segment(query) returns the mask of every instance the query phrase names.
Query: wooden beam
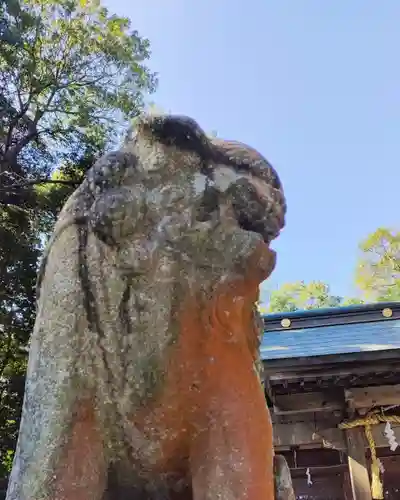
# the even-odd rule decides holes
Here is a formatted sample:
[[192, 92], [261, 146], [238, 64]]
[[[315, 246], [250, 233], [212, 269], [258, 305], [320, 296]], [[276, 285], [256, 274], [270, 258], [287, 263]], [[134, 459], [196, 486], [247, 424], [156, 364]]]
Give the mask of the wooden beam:
[[357, 409], [368, 409], [377, 406], [385, 406], [399, 404], [400, 398], [400, 384], [395, 385], [389, 385], [372, 387], [354, 388], [345, 391], [345, 397], [346, 401], [351, 401], [352, 408]]
[[[340, 430], [332, 423], [328, 425], [312, 421], [308, 422], [286, 423], [273, 423], [274, 435], [274, 446], [280, 449], [288, 449], [293, 446], [297, 446], [307, 448], [316, 448], [320, 447], [327, 448], [331, 448], [345, 451], [347, 447], [344, 431]], [[385, 424], [380, 424], [372, 427], [372, 433], [377, 448], [387, 448], [388, 442], [384, 435], [384, 430]], [[400, 425], [392, 424], [396, 436], [400, 441]], [[366, 450], [368, 447], [368, 443], [363, 439], [363, 444]], [[361, 432], [364, 432], [361, 427]]]
[[387, 363], [383, 364], [359, 363], [353, 363], [349, 364], [344, 367], [340, 366], [324, 366], [307, 369], [306, 368], [300, 371], [293, 370], [282, 372], [277, 371], [269, 373], [267, 377], [271, 384], [277, 384], [284, 381], [291, 382], [302, 380], [314, 380], [319, 377], [327, 379], [338, 377], [343, 378], [354, 375], [361, 376], [370, 375], [378, 373], [397, 372], [399, 371], [399, 361], [393, 361], [393, 366]]
[[300, 422], [292, 424], [274, 424], [273, 428], [274, 442], [274, 446], [279, 449], [288, 449], [294, 446], [313, 448], [328, 448], [342, 450], [346, 450], [346, 444], [343, 431], [335, 427], [323, 428], [319, 428], [313, 423]]
[[354, 428], [345, 431], [348, 453], [348, 462], [351, 485], [352, 492], [354, 500], [372, 500], [371, 489], [367, 467], [367, 463], [365, 453], [365, 444], [363, 432], [362, 428]]
[[274, 412], [278, 415], [286, 415], [298, 413], [302, 413], [319, 412], [323, 411], [330, 412], [343, 409], [344, 403], [343, 396], [326, 391], [326, 392], [301, 393], [288, 395], [274, 395]]

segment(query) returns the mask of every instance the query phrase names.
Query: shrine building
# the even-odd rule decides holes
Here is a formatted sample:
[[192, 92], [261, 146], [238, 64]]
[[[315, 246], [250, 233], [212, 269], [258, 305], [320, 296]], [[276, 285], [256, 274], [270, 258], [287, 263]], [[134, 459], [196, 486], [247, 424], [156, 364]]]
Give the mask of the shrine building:
[[274, 443], [276, 452], [284, 455], [290, 466], [297, 499], [318, 500], [400, 500], [400, 303], [379, 303], [338, 308], [263, 315], [265, 330], [261, 351], [264, 368], [265, 392], [274, 425]]

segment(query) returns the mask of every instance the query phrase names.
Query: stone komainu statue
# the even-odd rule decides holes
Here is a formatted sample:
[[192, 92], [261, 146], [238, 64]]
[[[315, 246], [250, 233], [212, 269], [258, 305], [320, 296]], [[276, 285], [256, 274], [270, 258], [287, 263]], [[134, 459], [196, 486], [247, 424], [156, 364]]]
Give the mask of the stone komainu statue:
[[187, 117], [143, 116], [129, 134], [121, 150], [106, 155], [92, 167], [83, 183], [69, 198], [59, 216], [39, 273], [37, 318], [31, 342], [21, 428], [6, 500], [49, 500], [224, 499], [272, 500], [274, 495], [272, 428], [257, 370], [261, 327], [255, 307], [259, 283], [269, 276], [275, 265], [275, 254], [268, 246], [284, 225], [285, 201], [278, 175], [262, 156], [245, 145], [207, 138], [197, 123]]

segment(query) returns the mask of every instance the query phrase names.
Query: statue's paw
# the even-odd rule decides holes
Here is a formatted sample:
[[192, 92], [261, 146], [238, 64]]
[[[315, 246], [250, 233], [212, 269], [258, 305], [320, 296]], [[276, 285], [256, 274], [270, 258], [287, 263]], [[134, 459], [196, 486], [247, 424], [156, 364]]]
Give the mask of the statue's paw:
[[289, 468], [287, 463], [285, 459], [282, 455], [274, 455], [274, 465], [275, 487], [275, 500], [296, 500], [294, 492]]

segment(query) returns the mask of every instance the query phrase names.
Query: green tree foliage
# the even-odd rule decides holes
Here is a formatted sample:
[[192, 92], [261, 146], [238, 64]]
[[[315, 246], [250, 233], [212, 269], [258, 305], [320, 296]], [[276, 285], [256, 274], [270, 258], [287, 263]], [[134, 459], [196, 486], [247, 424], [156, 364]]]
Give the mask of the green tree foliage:
[[0, 4], [0, 43], [6, 43], [11, 45], [15, 45], [20, 43], [19, 32], [14, 30], [9, 21], [13, 12], [18, 12], [20, 9], [19, 0], [10, 1], [12, 0], [3, 1]]
[[259, 305], [259, 309], [262, 314], [281, 312], [291, 312], [299, 310], [307, 310], [323, 308], [340, 307], [362, 304], [365, 301], [360, 297], [353, 297], [347, 298], [331, 294], [329, 285], [319, 281], [315, 281], [308, 283], [301, 281], [283, 284], [279, 289], [269, 291], [267, 299]]
[[327, 284], [320, 282], [303, 283], [303, 282], [287, 283], [277, 290], [270, 292], [268, 302], [259, 307], [262, 313], [279, 312], [341, 306], [347, 306], [371, 302], [394, 301], [400, 301], [400, 232], [383, 227], [377, 229], [361, 242], [359, 247], [360, 253], [356, 271], [356, 284], [361, 292], [359, 297], [345, 298], [332, 295]]
[[331, 294], [328, 285], [319, 281], [315, 281], [308, 283], [301, 281], [296, 282], [287, 283], [277, 290], [273, 290], [270, 295], [267, 312], [285, 312], [330, 307], [335, 307], [341, 304], [342, 298]]
[[19, 4], [8, 0], [7, 5], [14, 5], [6, 17], [8, 30], [18, 34], [19, 44], [5, 43], [1, 45], [0, 58], [0, 94], [4, 109], [1, 124], [0, 173], [12, 167], [15, 174], [28, 170], [31, 178], [37, 174], [31, 163], [33, 153], [41, 170], [65, 159], [77, 159], [80, 155], [83, 140], [87, 149], [100, 148], [118, 139], [122, 124], [136, 115], [142, 106], [143, 91], [152, 90], [156, 82], [143, 63], [149, 57], [149, 43], [130, 30], [129, 20], [112, 15], [96, 1], [59, 0], [20, 0]]
[[360, 257], [356, 272], [356, 282], [366, 299], [374, 301], [400, 301], [400, 232], [385, 228], [379, 228], [360, 243]]
[[347, 306], [358, 305], [366, 303], [366, 301], [361, 297], [352, 297], [348, 298], [344, 298], [340, 304], [340, 306], [344, 307]]
[[18, 430], [19, 416], [21, 409], [24, 382], [26, 358], [26, 347], [29, 335], [34, 323], [34, 290], [37, 262], [39, 255], [37, 236], [31, 231], [30, 222], [25, 213], [18, 208], [9, 206], [5, 209], [0, 206], [0, 460], [0, 480], [6, 477], [10, 463], [9, 457], [14, 448]]
[[56, 213], [95, 159], [118, 141], [128, 122], [138, 115], [144, 104], [144, 94], [154, 90], [157, 80], [145, 65], [149, 55], [149, 42], [132, 29], [129, 20], [110, 14], [97, 0], [3, 0], [0, 4], [0, 491], [7, 475], [17, 435], [24, 383], [27, 345], [34, 321], [36, 271], [43, 240], [51, 227]]

